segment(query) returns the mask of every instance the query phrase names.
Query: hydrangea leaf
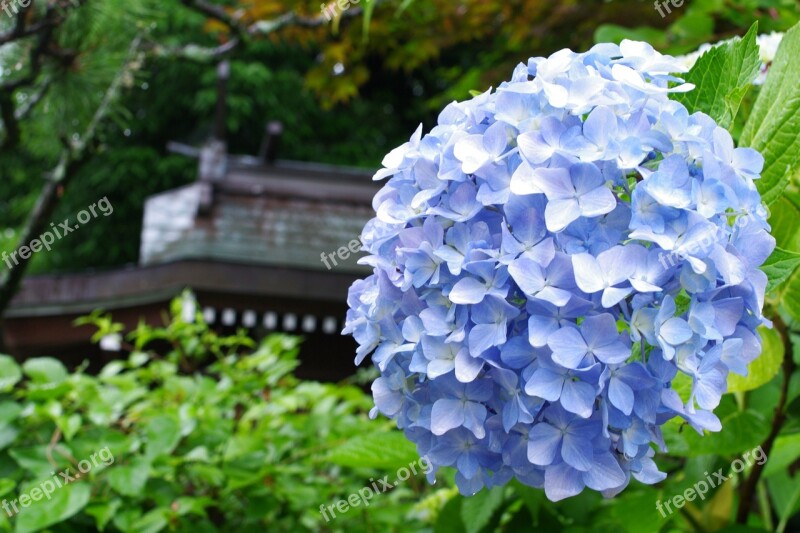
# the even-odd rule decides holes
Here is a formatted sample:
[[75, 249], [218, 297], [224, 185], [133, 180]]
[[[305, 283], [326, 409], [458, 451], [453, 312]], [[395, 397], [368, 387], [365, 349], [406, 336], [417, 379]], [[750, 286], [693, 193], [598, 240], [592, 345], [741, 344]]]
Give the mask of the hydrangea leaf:
[[769, 460], [766, 464], [764, 470], [764, 476], [768, 477], [790, 467], [800, 456], [800, 432], [795, 434], [783, 435], [777, 437], [769, 456]]
[[490, 490], [482, 491], [470, 498], [463, 500], [461, 508], [461, 515], [465, 529], [467, 533], [477, 533], [483, 530], [490, 522], [494, 514], [500, 507], [504, 500], [504, 491], [502, 487], [496, 487]]
[[768, 276], [768, 283], [766, 292], [769, 293], [781, 286], [795, 271], [800, 264], [800, 253], [790, 251], [779, 248], [776, 248], [761, 268]]
[[743, 38], [711, 49], [701, 56], [689, 73], [684, 76], [685, 81], [696, 86], [695, 90], [685, 93], [676, 93], [672, 97], [683, 104], [691, 112], [701, 111], [711, 116], [721, 127], [730, 128], [737, 113], [742, 100], [750, 85], [758, 74], [761, 63], [759, 56], [759, 49], [756, 43], [757, 23], [755, 23]]
[[390, 471], [406, 466], [419, 460], [414, 444], [407, 440], [402, 432], [392, 431], [394, 432], [367, 434], [354, 437], [331, 451], [327, 456], [326, 461], [344, 466], [370, 468]]
[[791, 275], [784, 285], [780, 295], [780, 305], [783, 310], [785, 310], [794, 321], [800, 322], [800, 278], [799, 271], [795, 270], [794, 274]]
[[787, 191], [779, 199], [770, 206], [770, 211], [769, 222], [772, 227], [771, 235], [776, 239], [777, 247], [790, 251], [800, 252], [800, 227], [797, 223], [800, 218], [800, 197], [799, 197]]
[[796, 60], [800, 52], [800, 26], [795, 25], [784, 37], [771, 66], [769, 75], [756, 101], [752, 112], [745, 126], [740, 139], [740, 145], [755, 148], [765, 157], [765, 164], [761, 179], [756, 183], [764, 201], [770, 205], [779, 199], [790, 179], [791, 174], [796, 171], [800, 162], [800, 137], [796, 134], [800, 127], [800, 85], [796, 82], [800, 76], [800, 63]]
[[706, 432], [703, 436], [687, 425], [681, 429], [682, 421], [676, 418], [664, 424], [664, 435], [666, 443], [671, 455], [689, 457], [711, 454], [724, 455], [735, 455], [758, 446], [768, 435], [770, 426], [769, 421], [764, 415], [753, 410], [737, 411], [734, 406], [728, 416], [720, 416], [724, 431], [713, 433]]
[[748, 365], [748, 376], [741, 376], [731, 373], [728, 377], [728, 393], [749, 391], [757, 388], [769, 382], [779, 372], [784, 356], [784, 347], [779, 333], [774, 329], [769, 329], [761, 326], [758, 331], [761, 336], [763, 345], [762, 354]]

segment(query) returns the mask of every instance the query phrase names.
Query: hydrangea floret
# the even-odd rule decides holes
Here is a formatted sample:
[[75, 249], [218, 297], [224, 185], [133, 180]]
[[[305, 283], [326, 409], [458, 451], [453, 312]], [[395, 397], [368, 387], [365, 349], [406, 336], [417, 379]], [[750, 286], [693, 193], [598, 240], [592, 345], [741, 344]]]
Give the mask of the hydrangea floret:
[[[645, 42], [623, 41], [620, 45], [600, 44], [582, 54], [563, 49], [547, 58], [533, 58], [515, 68], [511, 80], [468, 101], [448, 105], [428, 135], [419, 128], [408, 142], [387, 154], [375, 180], [388, 180], [372, 202], [377, 216], [366, 225], [361, 238], [374, 274], [351, 285], [345, 331], [358, 341], [356, 365], [369, 355], [381, 374], [372, 386], [376, 414], [391, 417], [435, 467], [455, 467], [457, 486], [465, 495], [516, 480], [543, 489], [550, 500], [562, 500], [588, 488], [610, 497], [622, 491], [633, 478], [649, 485], [665, 479], [653, 460], [656, 449], [666, 450], [660, 426], [678, 416], [700, 432], [722, 429], [714, 410], [725, 391], [728, 372], [743, 374], [762, 349], [756, 328], [768, 321], [761, 315], [767, 278], [759, 268], [775, 247], [756, 186], [764, 158], [752, 149], [736, 148], [730, 134], [703, 113], [690, 114], [668, 94], [693, 89], [674, 74], [685, 72], [682, 62], [657, 52]], [[672, 387], [680, 378], [691, 386], [683, 396]]]

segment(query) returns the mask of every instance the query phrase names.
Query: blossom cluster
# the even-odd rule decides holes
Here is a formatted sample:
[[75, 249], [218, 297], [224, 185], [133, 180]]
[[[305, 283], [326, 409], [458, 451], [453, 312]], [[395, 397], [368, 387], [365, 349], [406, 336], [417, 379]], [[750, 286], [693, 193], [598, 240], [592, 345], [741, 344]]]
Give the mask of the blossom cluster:
[[[374, 274], [351, 285], [345, 331], [358, 341], [356, 365], [369, 355], [381, 374], [372, 387], [377, 412], [392, 418], [436, 468], [455, 466], [458, 488], [467, 495], [514, 479], [544, 489], [551, 501], [570, 497], [588, 487], [609, 496], [623, 490], [632, 477], [649, 485], [665, 478], [653, 460], [656, 448], [666, 449], [659, 426], [678, 415], [700, 432], [722, 428], [713, 412], [725, 390], [728, 371], [743, 374], [762, 348], [755, 328], [766, 322], [761, 313], [767, 279], [759, 267], [775, 247], [755, 184], [764, 160], [754, 149], [735, 148], [730, 134], [702, 112], [691, 114], [668, 93], [693, 89], [672, 73], [685, 72], [678, 60], [658, 53], [645, 43], [624, 41], [619, 45], [601, 44], [582, 54], [563, 49], [548, 58], [534, 58], [516, 68], [511, 80], [468, 101], [447, 105], [430, 134], [418, 129], [409, 141], [387, 155], [374, 179], [390, 178], [373, 200], [376, 217], [367, 224], [361, 238]], [[691, 383], [691, 392], [681, 397], [672, 386], [679, 378]], [[664, 262], [664, 253], [678, 259]]]

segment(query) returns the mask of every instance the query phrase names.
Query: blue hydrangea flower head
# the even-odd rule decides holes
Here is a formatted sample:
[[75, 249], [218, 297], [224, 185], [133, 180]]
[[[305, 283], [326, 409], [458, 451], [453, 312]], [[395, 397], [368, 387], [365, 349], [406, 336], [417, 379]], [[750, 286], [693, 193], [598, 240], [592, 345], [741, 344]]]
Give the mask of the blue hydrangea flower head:
[[[361, 238], [374, 274], [350, 287], [345, 331], [358, 341], [357, 364], [369, 356], [382, 373], [372, 386], [376, 414], [390, 416], [436, 467], [454, 467], [459, 490], [468, 494], [515, 479], [543, 490], [552, 501], [572, 496], [587, 488], [610, 496], [621, 492], [633, 478], [649, 485], [665, 478], [653, 461], [656, 449], [665, 450], [660, 428], [667, 420], [679, 416], [699, 432], [722, 428], [712, 410], [719, 404], [730, 372], [743, 374], [762, 349], [756, 328], [767, 321], [761, 316], [767, 278], [759, 267], [775, 247], [754, 181], [759, 178], [764, 158], [754, 150], [735, 147], [731, 135], [703, 113], [690, 114], [668, 94], [693, 89], [673, 74], [686, 71], [680, 61], [660, 54], [644, 42], [623, 41], [620, 45], [600, 44], [583, 54], [565, 50], [518, 65], [509, 81], [468, 101], [447, 105], [429, 134], [418, 129], [407, 143], [388, 153], [374, 179], [387, 181], [372, 203], [377, 216], [368, 223]], [[682, 398], [672, 387], [677, 378], [691, 383], [691, 393]]]

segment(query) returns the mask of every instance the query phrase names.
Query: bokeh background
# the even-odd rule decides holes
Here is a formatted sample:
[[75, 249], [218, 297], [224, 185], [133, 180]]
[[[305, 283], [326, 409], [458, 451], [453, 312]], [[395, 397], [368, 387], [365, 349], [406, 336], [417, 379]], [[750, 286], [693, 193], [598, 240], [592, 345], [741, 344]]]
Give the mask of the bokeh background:
[[3, 0], [0, 23], [0, 250], [10, 255], [23, 243], [105, 201], [114, 212], [100, 211], [27, 261], [0, 263], [0, 386], [0, 499], [17, 499], [48, 476], [108, 446], [116, 459], [18, 513], [0, 512], [0, 530], [17, 531], [219, 531], [509, 531], [534, 528], [549, 531], [800, 531], [800, 482], [794, 477], [800, 451], [796, 420], [778, 440], [746, 524], [734, 525], [740, 480], [733, 480], [676, 513], [663, 517], [654, 506], [763, 442], [770, 430], [769, 418], [781, 392], [780, 378], [745, 396], [727, 395], [719, 410], [726, 432], [704, 439], [677, 426], [667, 435], [670, 452], [658, 461], [670, 478], [653, 488], [634, 484], [613, 501], [588, 493], [553, 505], [539, 491], [516, 484], [466, 498], [458, 495], [447, 472], [432, 485], [418, 474], [332, 518], [320, 510], [419, 460], [414, 449], [386, 420], [369, 420], [369, 384], [375, 372], [353, 367], [355, 343], [341, 335], [347, 286], [367, 271], [356, 263], [359, 231], [371, 214], [372, 175], [388, 151], [404, 142], [420, 124], [430, 130], [444, 105], [498, 85], [519, 62], [565, 48], [584, 50], [596, 42], [639, 39], [675, 56], [744, 33], [757, 20], [760, 34], [787, 30], [800, 19], [799, 3], [788, 0], [693, 0], [660, 12], [652, 1], [394, 0], [333, 4], [287, 0]]

